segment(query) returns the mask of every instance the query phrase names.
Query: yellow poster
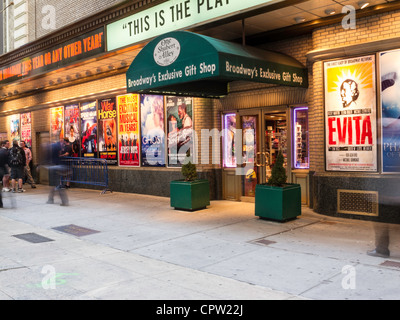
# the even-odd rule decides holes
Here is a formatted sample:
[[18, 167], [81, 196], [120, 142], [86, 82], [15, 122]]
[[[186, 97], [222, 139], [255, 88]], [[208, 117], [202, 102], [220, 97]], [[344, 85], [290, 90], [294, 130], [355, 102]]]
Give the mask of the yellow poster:
[[52, 143], [57, 142], [64, 138], [64, 108], [63, 106], [61, 107], [50, 108], [50, 140]]
[[377, 170], [377, 144], [376, 121], [376, 89], [375, 66], [375, 55], [324, 62], [325, 100], [325, 116], [326, 170], [331, 171], [358, 171], [369, 172]]

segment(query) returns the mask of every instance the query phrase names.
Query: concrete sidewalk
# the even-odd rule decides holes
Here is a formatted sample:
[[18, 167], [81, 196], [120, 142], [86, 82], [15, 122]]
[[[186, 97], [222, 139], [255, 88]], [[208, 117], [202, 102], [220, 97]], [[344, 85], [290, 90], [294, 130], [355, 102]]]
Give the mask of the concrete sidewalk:
[[[392, 256], [388, 259], [369, 257], [365, 252], [374, 248], [374, 231], [372, 222], [333, 218], [315, 214], [304, 206], [301, 218], [284, 224], [261, 220], [254, 216], [254, 204], [228, 201], [212, 201], [210, 208], [195, 212], [175, 211], [169, 205], [169, 199], [135, 194], [111, 193], [101, 195], [98, 190], [68, 189], [70, 207], [61, 207], [58, 197], [53, 205], [47, 204], [48, 186], [39, 186], [22, 194], [3, 193], [4, 208], [0, 210], [0, 299], [136, 299], [169, 300], [252, 299], [400, 299], [400, 226], [392, 226]], [[47, 242], [33, 243], [26, 240]]]

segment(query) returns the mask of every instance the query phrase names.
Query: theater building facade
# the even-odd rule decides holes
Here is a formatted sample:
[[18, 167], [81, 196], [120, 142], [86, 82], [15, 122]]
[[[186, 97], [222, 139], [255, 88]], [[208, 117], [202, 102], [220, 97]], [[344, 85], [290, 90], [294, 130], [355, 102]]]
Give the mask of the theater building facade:
[[[400, 169], [399, 119], [400, 101], [398, 75], [400, 71], [400, 2], [373, 1], [363, 10], [357, 1], [346, 1], [347, 8], [335, 1], [240, 1], [171, 0], [167, 1], [150, 1], [112, 2], [100, 12], [93, 11], [84, 18], [63, 26], [0, 56], [0, 138], [25, 140], [32, 147], [35, 166], [43, 163], [41, 145], [67, 137], [75, 145], [78, 157], [107, 159], [110, 187], [114, 191], [169, 196], [169, 181], [181, 179], [181, 167], [187, 150], [191, 150], [200, 178], [209, 179], [211, 199], [239, 201], [254, 201], [255, 185], [267, 182], [279, 151], [283, 153], [289, 182], [301, 184], [303, 205], [311, 207], [316, 213], [359, 219], [380, 220], [385, 209], [379, 202], [387, 193], [386, 187], [399, 179]], [[35, 178], [46, 184], [46, 175], [38, 169]], [[385, 215], [385, 221], [394, 221], [396, 217]]]

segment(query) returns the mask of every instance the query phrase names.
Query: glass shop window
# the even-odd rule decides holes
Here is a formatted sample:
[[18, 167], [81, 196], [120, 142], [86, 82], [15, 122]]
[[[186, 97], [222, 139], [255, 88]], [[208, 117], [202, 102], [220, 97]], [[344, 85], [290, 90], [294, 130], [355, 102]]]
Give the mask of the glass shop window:
[[309, 108], [305, 107], [293, 108], [293, 135], [294, 133], [293, 141], [294, 169], [309, 169], [309, 148], [308, 109]]
[[236, 123], [236, 113], [230, 114], [223, 114], [223, 127], [224, 131], [223, 140], [223, 166], [226, 168], [236, 168], [236, 154], [235, 145]]

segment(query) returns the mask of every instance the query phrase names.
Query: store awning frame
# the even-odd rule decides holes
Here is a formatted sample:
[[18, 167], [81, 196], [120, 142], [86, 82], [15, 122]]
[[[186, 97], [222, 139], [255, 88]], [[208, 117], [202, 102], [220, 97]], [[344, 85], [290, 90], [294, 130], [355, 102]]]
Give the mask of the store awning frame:
[[160, 36], [149, 42], [136, 57], [126, 73], [127, 91], [131, 93], [139, 93], [173, 95], [216, 98], [220, 98], [228, 94], [228, 84], [233, 81], [249, 81], [306, 88], [308, 87], [308, 71], [301, 63], [289, 56], [279, 53], [240, 45], [185, 31], [175, 31]]

